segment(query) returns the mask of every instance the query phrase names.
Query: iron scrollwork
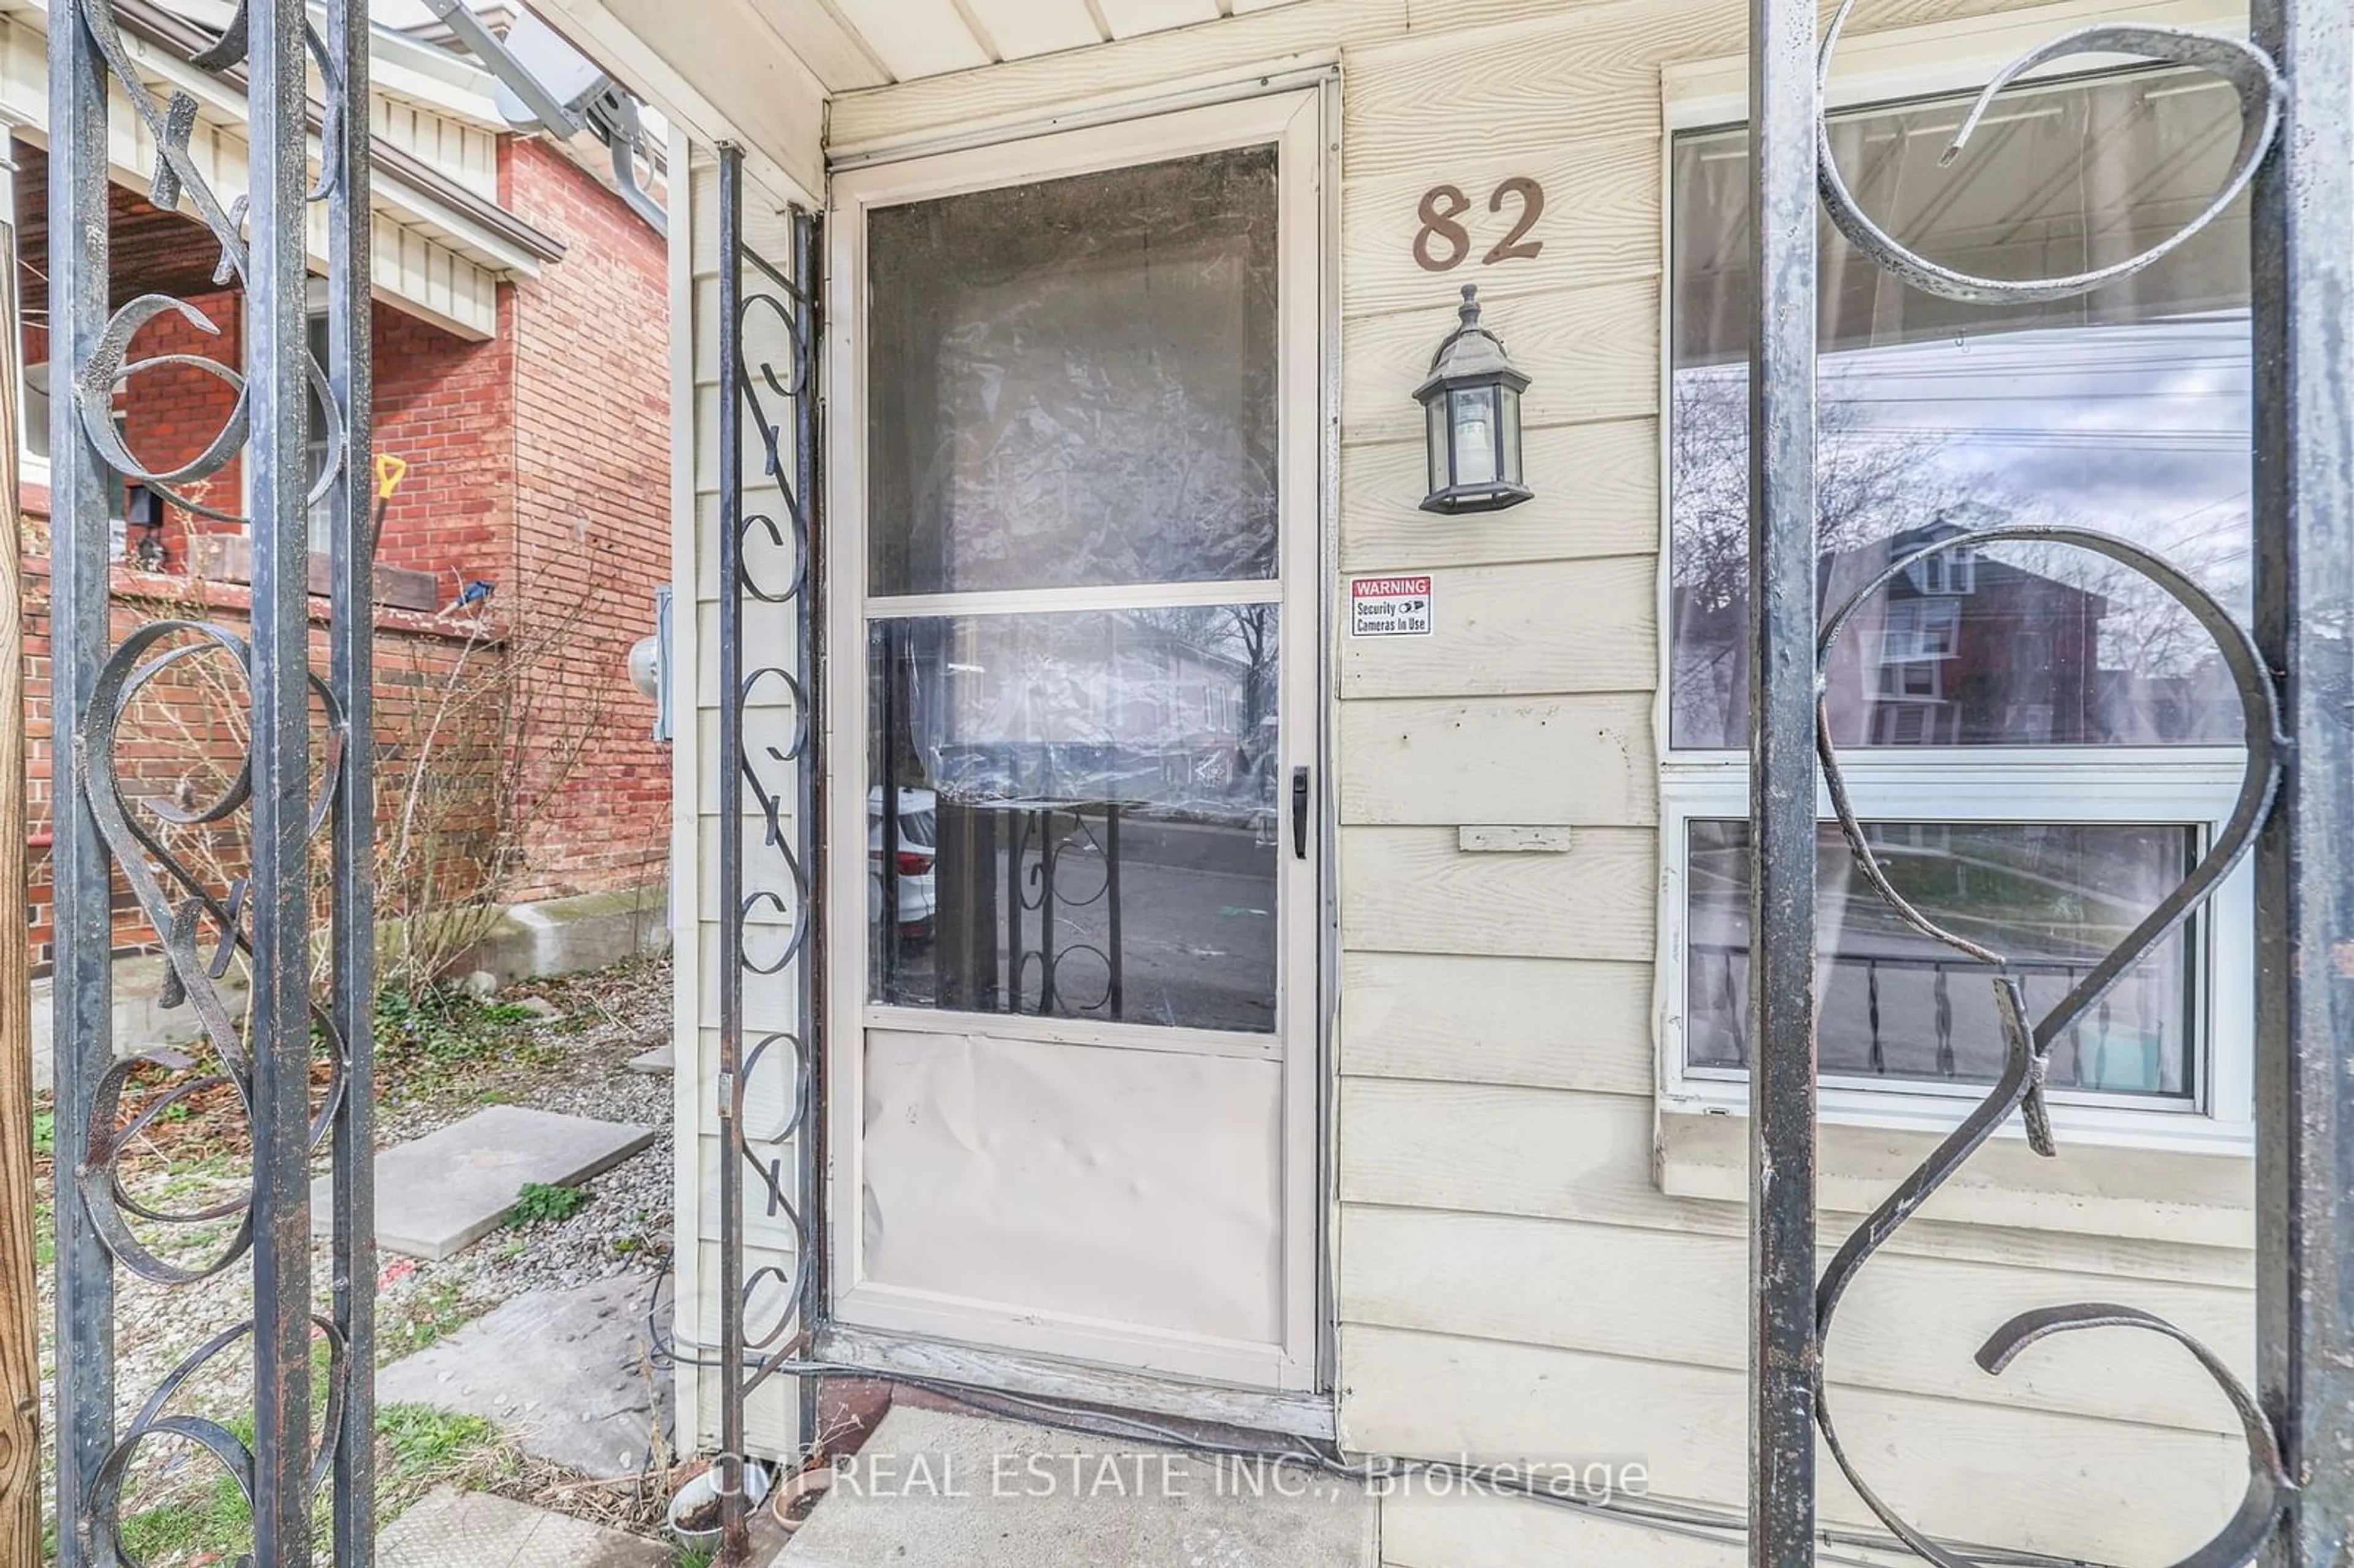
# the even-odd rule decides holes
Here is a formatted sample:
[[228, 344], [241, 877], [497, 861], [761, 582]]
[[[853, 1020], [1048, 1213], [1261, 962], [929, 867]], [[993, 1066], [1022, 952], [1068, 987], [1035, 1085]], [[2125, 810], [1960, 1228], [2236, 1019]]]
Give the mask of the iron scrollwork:
[[[1816, 746], [1833, 814], [1854, 863], [1872, 891], [1911, 928], [1988, 969], [2005, 1047], [2004, 1066], [1989, 1093], [1847, 1238], [1817, 1282], [1812, 1390], [1815, 1422], [1834, 1461], [1868, 1508], [1914, 1553], [1942, 1568], [1977, 1568], [1974, 1560], [1930, 1539], [1868, 1485], [1832, 1420], [1823, 1356], [1839, 1303], [1861, 1269], [2016, 1111], [2035, 1153], [2058, 1153], [2044, 1093], [2051, 1048], [2154, 949], [2195, 914], [2253, 850], [2274, 802], [2285, 746], [2276, 686], [2248, 631], [2190, 576], [2135, 544], [2093, 530], [2068, 526], [2004, 525], [1953, 534], [1894, 560], [1847, 597], [1823, 621], [1816, 642]], [[1834, 647], [1865, 604], [1896, 579], [1935, 556], [2004, 545], [2052, 546], [2096, 554], [2141, 576], [2191, 615], [2219, 652], [2241, 702], [2244, 768], [2232, 812], [2184, 879], [2040, 1019], [2031, 1016], [2020, 976], [2004, 954], [1940, 926], [1903, 895], [1886, 874], [1851, 801], [1832, 735], [1829, 701]], [[2164, 239], [2115, 264], [2066, 277], [2010, 281], [1973, 276], [1926, 260], [1891, 237], [1855, 204], [1834, 159], [1825, 103], [1832, 58], [1855, 0], [1844, 0], [1827, 30], [1819, 58], [1817, 123], [1819, 195], [1835, 227], [1881, 269], [1913, 288], [1961, 302], [1988, 304], [2056, 300], [2088, 293], [2150, 267], [2207, 228], [2244, 191], [2279, 133], [2286, 88], [2268, 55], [2244, 41], [2157, 26], [2103, 26], [2078, 29], [2024, 54], [1998, 74], [1962, 121], [1944, 159], [1957, 156], [1997, 95], [2025, 73], [2070, 56], [2106, 52], [2205, 70], [2226, 79], [2239, 98], [2243, 127], [2231, 174], [2200, 214]], [[2150, 1331], [2182, 1344], [2223, 1393], [2237, 1414], [2247, 1450], [2249, 1482], [2233, 1518], [2176, 1568], [2241, 1568], [2263, 1549], [2294, 1489], [2272, 1421], [2223, 1360], [2176, 1325], [2129, 1306], [2087, 1302], [2020, 1313], [1993, 1332], [1975, 1358], [1988, 1374], [2000, 1374], [2027, 1347], [2056, 1335], [2102, 1327]]]
[[[224, 202], [190, 151], [199, 103], [184, 89], [159, 101], [126, 46], [111, 0], [74, 0], [51, 20], [52, 233], [77, 237], [53, 260], [52, 336], [72, 390], [53, 408], [58, 895], [59, 1007], [59, 1563], [137, 1565], [122, 1541], [124, 1492], [143, 1444], [175, 1438], [221, 1466], [252, 1511], [260, 1568], [310, 1562], [313, 1501], [332, 1488], [334, 1561], [364, 1564], [372, 1553], [369, 1364], [374, 1254], [368, 1183], [372, 985], [369, 556], [364, 483], [368, 446], [366, 13], [364, 0], [329, 0], [323, 36], [299, 0], [246, 0], [193, 66], [218, 76], [243, 67], [249, 90], [252, 194]], [[194, 211], [220, 251], [213, 280], [278, 308], [253, 334], [239, 369], [187, 353], [131, 357], [140, 329], [168, 314], [207, 334], [219, 329], [190, 302], [150, 292], [107, 312], [106, 150], [110, 96], [127, 101], [156, 149], [147, 195], [158, 209]], [[205, 620], [157, 619], [113, 639], [105, 497], [109, 476], [140, 485], [188, 514], [253, 528], [254, 588], [246, 632]], [[216, 1277], [244, 1262], [253, 1270], [253, 1314], [184, 1355], [118, 1432], [111, 1353], [116, 1268], [168, 1288]], [[119, 758], [154, 697], [177, 682], [237, 713], [243, 748], [208, 800], [155, 791]], [[188, 1208], [134, 1194], [123, 1160], [159, 1120], [225, 1108], [241, 1120], [251, 1167], [239, 1191]], [[118, 875], [165, 959], [163, 1005], [193, 1009], [207, 1064], [166, 1049], [118, 1057], [106, 1006]], [[133, 453], [115, 424], [114, 401], [141, 371], [191, 369], [228, 385], [236, 398], [219, 430], [187, 461], [158, 469]], [[181, 1406], [193, 1383], [251, 1344], [253, 1436]], [[330, 365], [311, 354], [303, 329], [303, 238], [313, 205], [327, 207]], [[328, 668], [314, 672], [309, 652], [309, 510], [334, 507]], [[334, 1154], [331, 1304], [313, 1305], [308, 1168], [323, 1150]], [[254, 471], [250, 518], [210, 503], [204, 485], [240, 456]], [[328, 861], [325, 983], [313, 974], [313, 860], [323, 842]], [[308, 65], [322, 83], [318, 176], [307, 176]], [[249, 971], [250, 1001], [232, 996], [231, 969]], [[163, 1239], [176, 1233], [203, 1252], [193, 1263]], [[325, 1350], [313, 1409], [313, 1345]], [[323, 457], [300, 434], [315, 422]]]
[[[811, 936], [818, 733], [810, 673], [815, 670], [815, 574], [812, 569], [817, 462], [818, 221], [811, 213], [793, 211], [790, 268], [779, 267], [746, 242], [741, 150], [719, 148], [720, 344], [718, 631], [722, 708], [716, 774], [720, 781], [720, 1231], [719, 1486], [725, 1563], [745, 1561], [751, 1500], [745, 1489], [748, 1401], [805, 1350], [815, 1317], [820, 1266], [814, 1220], [818, 1092]], [[770, 1219], [780, 1220], [791, 1236], [791, 1260], [746, 1270], [747, 1171]], [[788, 977], [794, 1026], [763, 1031], [748, 1044], [746, 977]], [[780, 695], [790, 715], [790, 736], [780, 744], [748, 744], [746, 713], [762, 694]], [[748, 1092], [764, 1070], [784, 1079], [783, 1111], [774, 1127], [755, 1129], [748, 1124]], [[748, 804], [757, 815], [760, 851], [782, 872], [783, 888], [745, 889]], [[783, 367], [750, 346], [755, 316], [768, 316], [783, 334]], [[761, 482], [778, 500], [777, 512], [747, 507], [747, 468], [757, 450]], [[757, 914], [784, 923], [782, 940], [755, 950], [750, 934]], [[748, 555], [760, 543], [789, 564], [765, 577]], [[747, 626], [758, 606], [783, 612], [790, 625]], [[793, 653], [748, 668], [748, 649], [756, 644]], [[805, 1380], [800, 1388], [802, 1428], [811, 1427], [814, 1388]], [[765, 1325], [751, 1327], [757, 1301]]]

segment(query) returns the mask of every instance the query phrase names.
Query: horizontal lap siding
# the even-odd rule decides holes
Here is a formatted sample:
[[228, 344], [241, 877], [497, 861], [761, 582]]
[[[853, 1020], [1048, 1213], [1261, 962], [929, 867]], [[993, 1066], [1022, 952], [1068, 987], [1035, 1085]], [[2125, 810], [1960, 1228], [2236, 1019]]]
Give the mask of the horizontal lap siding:
[[[1341, 572], [1433, 576], [1433, 634], [1335, 644], [1341, 941], [1336, 1128], [1340, 1423], [1351, 1445], [1390, 1454], [1643, 1458], [1659, 1488], [1737, 1510], [1744, 1484], [1745, 1218], [1738, 1202], [1664, 1196], [1654, 1171], [1657, 828], [1662, 67], [1741, 52], [1744, 8], [1735, 0], [1310, 0], [1207, 26], [839, 97], [830, 110], [835, 144], [874, 147], [1037, 120], [1172, 87], [1339, 60], [1342, 69], [1339, 511], [1330, 548]], [[2244, 1372], [2252, 1359], [2244, 1253], [2164, 1241], [1928, 1220], [1912, 1224], [1857, 1282], [1829, 1351], [1833, 1398], [1859, 1463], [1922, 1524], [1971, 1538], [2121, 1562], [2177, 1555], [2226, 1516], [2242, 1473], [2229, 1411], [2179, 1351], [2126, 1333], [2073, 1336], [2031, 1351], [1999, 1379], [1978, 1372], [1969, 1354], [2005, 1317], [2037, 1305], [2105, 1298], [2147, 1306], [2201, 1335]], [[1421, 427], [1410, 397], [1468, 281], [1533, 384], [1526, 405], [1532, 503], [1495, 516], [1441, 519], [1421, 512]], [[1384, 1504], [1384, 1559], [1404, 1568], [1498, 1568], [1562, 1561], [1730, 1568], [1738, 1555], [1722, 1545], [1522, 1503], [1409, 1495]], [[716, 381], [698, 366], [695, 492], [682, 502], [685, 571], [709, 620]], [[1421, 192], [1444, 182], [1465, 191], [1472, 260], [1440, 276], [1413, 260]], [[1487, 211], [1489, 192], [1513, 174], [1544, 185], [1538, 258], [1479, 264], [1511, 218]], [[1864, 26], [1887, 28], [2015, 8], [2000, 0], [1874, 0]], [[1565, 827], [1561, 853], [1468, 853], [1459, 827]], [[698, 720], [681, 755], [716, 745], [716, 633], [696, 628]], [[716, 793], [686, 775], [682, 845], [716, 845]], [[713, 896], [684, 889], [703, 921], [705, 960], [682, 985], [687, 1010], [711, 1008]], [[709, 1134], [707, 1060], [690, 1072], [682, 1057], [682, 1113]], [[1869, 1522], [1851, 1492], [1827, 1482], [1825, 1510], [1841, 1522]], [[681, 289], [706, 316], [716, 271], [702, 261]], [[698, 1142], [683, 1171], [716, 1158]]]
[[[1368, 41], [1344, 53], [1341, 556], [1343, 571], [1432, 574], [1433, 635], [1339, 643], [1341, 967], [1338, 1133], [1341, 1433], [1361, 1450], [1508, 1459], [1642, 1458], [1658, 1490], [1738, 1510], [1744, 1486], [1746, 1233], [1739, 1204], [1662, 1196], [1654, 1174], [1658, 620], [1663, 65], [1741, 50], [1740, 5], [1659, 1], [1560, 7], [1543, 20], [1450, 34], [1420, 5], [1413, 38]], [[2120, 1561], [2179, 1555], [2228, 1516], [2243, 1475], [2229, 1408], [2179, 1346], [2116, 1332], [2041, 1346], [1998, 1380], [1970, 1360], [1982, 1340], [2014, 1312], [2062, 1301], [2121, 1298], [2171, 1317], [2245, 1369], [2253, 1360], [2248, 1298], [2225, 1253], [2221, 1268], [2058, 1234], [2027, 1240], [1981, 1226], [1921, 1224], [1859, 1278], [1829, 1349], [1833, 1402], [1859, 1463], [1913, 1519], [1953, 1535]], [[1490, 323], [1534, 381], [1524, 400], [1532, 503], [1495, 516], [1442, 520], [1418, 511], [1423, 450], [1409, 394], [1450, 322], [1455, 286], [1477, 281]], [[1396, 1498], [1385, 1510], [1384, 1556], [1410, 1568], [1471, 1568], [1553, 1561], [1730, 1565], [1728, 1550], [1506, 1501]], [[1445, 181], [1466, 193], [1471, 259], [1440, 276], [1413, 260], [1421, 192]], [[1547, 194], [1538, 258], [1479, 264], [1511, 217], [1488, 213], [1489, 192], [1512, 174], [1536, 177]], [[1566, 827], [1565, 853], [1467, 853], [1456, 830], [1488, 823]], [[1828, 1478], [1826, 1515], [1869, 1524], [1859, 1499]], [[1988, 7], [1908, 5], [1870, 15], [1890, 24]]]

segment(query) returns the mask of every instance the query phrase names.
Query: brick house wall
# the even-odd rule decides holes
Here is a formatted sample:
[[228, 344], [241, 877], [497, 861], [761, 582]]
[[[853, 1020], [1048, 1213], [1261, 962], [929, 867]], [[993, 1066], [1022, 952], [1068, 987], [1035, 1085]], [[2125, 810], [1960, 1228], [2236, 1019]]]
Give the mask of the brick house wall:
[[509, 138], [503, 151], [503, 203], [523, 218], [566, 239], [568, 253], [534, 281], [504, 291], [502, 334], [516, 354], [513, 410], [517, 600], [510, 612], [525, 630], [586, 599], [600, 608], [575, 628], [572, 652], [535, 694], [535, 720], [594, 715], [597, 729], [544, 822], [529, 840], [521, 899], [647, 885], [662, 880], [667, 857], [670, 785], [667, 757], [650, 738], [652, 707], [625, 683], [628, 648], [653, 630], [652, 591], [670, 573], [670, 416], [667, 250], [665, 241], [586, 173], [543, 142]]
[[[669, 575], [667, 260], [663, 240], [557, 149], [509, 137], [502, 151], [502, 205], [567, 243], [539, 277], [501, 284], [497, 335], [472, 343], [379, 302], [374, 309], [376, 449], [410, 464], [383, 524], [381, 563], [431, 575], [443, 605], [472, 581], [493, 584], [485, 637], [473, 615], [441, 617], [378, 607], [376, 716], [380, 777], [399, 768], [425, 706], [459, 662], [519, 659], [512, 734], [442, 737], [438, 756], [452, 767], [496, 768], [509, 738], [523, 756], [559, 758], [526, 768], [518, 857], [502, 895], [508, 902], [649, 886], [664, 879], [668, 812], [667, 759], [650, 734], [653, 707], [626, 683], [627, 648], [653, 630], [653, 590]], [[37, 973], [51, 963], [48, 493], [27, 485], [27, 660], [33, 812], [29, 885]], [[136, 376], [117, 401], [130, 449], [159, 470], [199, 452], [224, 423], [236, 397], [229, 385], [194, 368], [170, 367]], [[137, 739], [125, 738], [123, 772], [142, 789], [179, 790], [236, 748], [197, 693], [158, 691]], [[209, 334], [172, 314], [143, 328], [131, 357], [178, 352], [238, 365], [244, 302], [236, 290], [183, 292], [219, 330]], [[117, 570], [117, 635], [161, 603], [199, 595], [207, 616], [241, 632], [248, 599], [241, 587]], [[117, 190], [117, 232], [138, 237], [117, 272], [135, 272], [141, 257], [170, 252], [150, 238], [172, 223], [185, 225], [184, 246], [209, 247], [200, 228]], [[27, 322], [45, 321], [46, 228], [36, 217], [23, 224]], [[167, 506], [163, 536], [172, 575], [187, 572], [190, 535], [240, 530]], [[123, 953], [154, 949], [154, 932], [119, 888], [115, 943]], [[242, 510], [242, 462], [235, 461], [194, 491], [207, 505]], [[486, 845], [493, 825], [458, 814], [443, 865], [456, 867]], [[20, 215], [44, 199], [37, 153], [20, 185]], [[27, 363], [47, 361], [46, 334], [27, 325]], [[138, 277], [116, 279], [117, 303], [152, 285]], [[192, 763], [187, 748], [193, 736], [210, 736], [214, 755]]]

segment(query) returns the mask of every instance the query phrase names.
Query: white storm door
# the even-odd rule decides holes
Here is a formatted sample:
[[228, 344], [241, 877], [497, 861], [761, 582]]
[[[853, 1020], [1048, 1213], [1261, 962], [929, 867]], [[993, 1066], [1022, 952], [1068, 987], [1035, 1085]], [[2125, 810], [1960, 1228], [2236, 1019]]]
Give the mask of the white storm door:
[[1319, 97], [1311, 90], [868, 169], [837, 177], [831, 228], [827, 1110], [832, 1315], [847, 1325], [1160, 1376], [1288, 1392], [1316, 1383], [1318, 1017], [1319, 760]]

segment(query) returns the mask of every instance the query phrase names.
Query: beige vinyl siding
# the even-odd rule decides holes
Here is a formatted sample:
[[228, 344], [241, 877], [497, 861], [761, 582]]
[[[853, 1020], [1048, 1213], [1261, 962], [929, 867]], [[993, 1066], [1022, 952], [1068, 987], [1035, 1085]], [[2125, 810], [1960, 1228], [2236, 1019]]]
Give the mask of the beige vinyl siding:
[[391, 96], [378, 95], [371, 100], [371, 120], [375, 132], [394, 145], [430, 164], [468, 188], [493, 200], [498, 196], [498, 137], [495, 132]]
[[[1663, 69], [1740, 52], [1745, 8], [1732, 0], [1306, 0], [1195, 27], [836, 97], [829, 116], [837, 149], [903, 147], [1317, 64], [1341, 67], [1338, 503], [1327, 552], [1343, 572], [1430, 572], [1435, 634], [1332, 647], [1340, 927], [1334, 1196], [1340, 1430], [1353, 1449], [1397, 1455], [1641, 1459], [1655, 1491], [1738, 1510], [1745, 1470], [1745, 1215], [1738, 1202], [1665, 1195], [1659, 1173], [1655, 975], [1659, 876], [1658, 747]], [[2253, 1356], [2248, 1253], [2072, 1218], [2062, 1198], [2049, 1223], [2013, 1227], [1952, 1213], [1915, 1222], [1860, 1277], [1829, 1347], [1832, 1399], [1854, 1454], [1898, 1506], [1931, 1531], [2104, 1561], [2163, 1561], [2202, 1539], [2231, 1512], [2243, 1472], [2231, 1411], [2177, 1347], [2126, 1332], [2073, 1335], [2034, 1349], [2000, 1379], [1978, 1372], [1969, 1356], [1994, 1326], [2025, 1308], [2098, 1298], [2145, 1306], [2207, 1340], [2246, 1376]], [[1491, 518], [1423, 514], [1421, 429], [1409, 397], [1467, 281], [1533, 383], [1526, 408], [1533, 503]], [[1667, 1532], [1499, 1499], [1407, 1496], [1384, 1502], [1384, 1560], [1404, 1568], [1490, 1568], [1565, 1561], [1719, 1568], [1739, 1553]], [[695, 262], [697, 489], [681, 571], [710, 613], [709, 263]], [[1471, 197], [1472, 260], [1439, 276], [1412, 260], [1419, 194], [1445, 181]], [[1544, 184], [1541, 257], [1483, 268], [1477, 257], [1508, 222], [1486, 212], [1487, 193], [1508, 174]], [[2020, 9], [2001, 0], [1875, 0], [1861, 21], [1871, 31]], [[683, 748], [684, 849], [711, 853], [713, 796], [690, 764], [715, 739], [708, 714]], [[1467, 853], [1458, 829], [1489, 824], [1567, 828], [1565, 853]], [[693, 1152], [712, 1139], [707, 1064], [679, 1080]], [[1842, 1525], [1872, 1522], [1825, 1458], [1825, 1513]], [[681, 1302], [708, 1301], [709, 1247], [682, 1262]], [[708, 1244], [716, 1229], [684, 1160], [680, 1201]], [[712, 703], [716, 642], [700, 628], [696, 700]], [[681, 888], [709, 944], [710, 892]], [[708, 1431], [708, 1408], [689, 1399], [684, 1429]], [[681, 999], [710, 1008], [709, 970]], [[1826, 1243], [1840, 1241], [1854, 1216], [1829, 1214]], [[688, 181], [691, 200], [708, 200], [707, 165]]]
[[[1664, 66], [1741, 50], [1743, 7], [1713, 1], [1618, 0], [1463, 34], [1417, 31], [1344, 56], [1342, 551], [1351, 568], [1433, 571], [1437, 636], [1340, 651], [1342, 963], [1338, 1255], [1342, 1439], [1368, 1452], [1642, 1459], [1656, 1491], [1738, 1509], [1746, 1464], [1746, 1232], [1740, 1204], [1663, 1196], [1655, 1175], [1653, 979], [1658, 883], [1656, 687]], [[2242, 1253], [2221, 1257], [2230, 1283], [2113, 1277], [2100, 1244], [2056, 1234], [2026, 1250], [1983, 1226], [1914, 1230], [1861, 1276], [1829, 1345], [1832, 1403], [1851, 1452], [1906, 1516], [1936, 1532], [2108, 1560], [2158, 1560], [2196, 1543], [2231, 1513], [2244, 1471], [2228, 1406], [2186, 1355], [2153, 1337], [2112, 1333], [2044, 1346], [1999, 1380], [1970, 1360], [1988, 1330], [2017, 1311], [2061, 1301], [2122, 1298], [2170, 1317], [2249, 1368], [2253, 1334]], [[1526, 403], [1536, 501], [1496, 521], [1418, 519], [1412, 386], [1446, 324], [1450, 286], [1472, 280], [1532, 386]], [[1553, 1561], [1733, 1563], [1736, 1552], [1564, 1519], [1526, 1504], [1411, 1499], [1385, 1511], [1385, 1557], [1411, 1568]], [[1488, 189], [1516, 172], [1545, 184], [1539, 259], [1479, 267]], [[1419, 192], [1444, 179], [1471, 196], [1472, 261], [1440, 277], [1421, 270], [1410, 253]], [[1449, 823], [1568, 824], [1567, 854], [1464, 854]], [[1872, 1522], [1825, 1457], [1824, 1513], [1845, 1523]], [[1869, 8], [1873, 25], [1950, 16], [1986, 5]], [[1832, 1245], [1853, 1220], [1826, 1216]]]
[[[671, 167], [688, 172], [674, 186], [671, 254], [675, 384], [692, 392], [675, 401], [676, 450], [690, 454], [673, 482], [673, 646], [693, 652], [690, 665], [674, 673], [673, 913], [674, 944], [677, 1247], [674, 1330], [681, 1357], [676, 1390], [681, 1442], [708, 1453], [718, 1442], [717, 1371], [693, 1367], [691, 1358], [716, 1359], [720, 1231], [717, 1186], [723, 1147], [718, 1122], [719, 974], [734, 958], [722, 948], [716, 872], [720, 828], [717, 531], [719, 472], [716, 418], [719, 401], [717, 167], [710, 150], [673, 137]], [[791, 1067], [780, 1045], [746, 1082], [746, 1131], [790, 1173], [795, 1157], [790, 1142], [769, 1141], [790, 1116]], [[765, 1188], [747, 1171], [745, 1276], [769, 1266], [791, 1273], [793, 1232], [768, 1205]], [[747, 1048], [772, 1032], [798, 1030], [797, 976], [790, 967], [773, 976], [745, 975]], [[794, 1443], [792, 1382], [778, 1377], [756, 1393], [748, 1411], [748, 1443], [756, 1453], [779, 1453]], [[790, 260], [790, 224], [781, 199], [747, 182], [745, 241], [780, 267]], [[745, 711], [744, 741], [758, 752], [790, 742], [793, 720], [781, 682], [760, 682]], [[754, 604], [747, 611], [748, 667], [793, 662], [790, 609]], [[746, 894], [792, 891], [786, 866], [764, 842], [765, 821], [747, 794], [744, 857]], [[784, 518], [782, 498], [754, 455], [746, 467], [746, 512]], [[790, 928], [765, 903], [748, 917], [746, 945], [758, 958], [778, 949]], [[751, 357], [783, 364], [781, 335], [769, 313], [754, 311], [747, 330]], [[757, 1335], [772, 1323], [773, 1289], [754, 1298], [749, 1328]], [[772, 763], [763, 776], [791, 800], [789, 771]], [[745, 442], [757, 454], [758, 438], [748, 416]]]

